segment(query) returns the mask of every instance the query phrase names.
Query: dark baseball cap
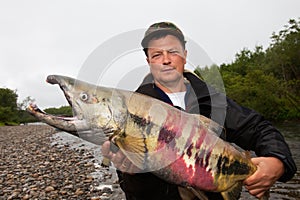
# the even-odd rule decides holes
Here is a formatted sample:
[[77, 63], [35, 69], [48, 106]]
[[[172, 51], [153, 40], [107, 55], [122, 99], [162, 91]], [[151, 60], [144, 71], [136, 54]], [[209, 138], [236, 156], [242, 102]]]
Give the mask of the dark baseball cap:
[[169, 34], [174, 36], [178, 38], [182, 43], [183, 44], [185, 44], [185, 41], [184, 36], [181, 30], [174, 24], [170, 22], [159, 22], [151, 25], [146, 31], [144, 35], [144, 37], [141, 43], [142, 47], [144, 48], [148, 48], [148, 44], [150, 40], [156, 37], [157, 35], [162, 34]]

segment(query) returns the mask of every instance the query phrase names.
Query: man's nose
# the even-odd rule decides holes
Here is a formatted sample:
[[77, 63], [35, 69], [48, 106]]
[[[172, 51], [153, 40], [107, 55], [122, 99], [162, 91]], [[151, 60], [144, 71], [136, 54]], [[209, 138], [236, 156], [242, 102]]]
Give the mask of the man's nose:
[[163, 54], [163, 64], [165, 65], [169, 65], [171, 62], [170, 56], [168, 52], [166, 51], [164, 51]]

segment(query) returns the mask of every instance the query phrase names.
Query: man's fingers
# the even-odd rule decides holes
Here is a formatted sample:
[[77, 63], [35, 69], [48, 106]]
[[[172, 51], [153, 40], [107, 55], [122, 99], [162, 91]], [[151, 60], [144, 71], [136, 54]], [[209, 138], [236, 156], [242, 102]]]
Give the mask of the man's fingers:
[[103, 156], [106, 157], [110, 158], [111, 156], [110, 145], [112, 144], [108, 141], [107, 141], [103, 143], [102, 146], [101, 151]]
[[112, 158], [111, 159], [111, 160], [114, 164], [116, 168], [120, 169], [122, 172], [121, 168], [121, 164], [122, 166], [123, 161], [125, 158], [124, 154], [120, 151], [116, 152], [118, 153], [113, 154]]
[[122, 163], [119, 168], [119, 170], [120, 170], [127, 173], [132, 174], [140, 172], [141, 170], [132, 163], [129, 159], [125, 158], [122, 162]]
[[135, 173], [140, 171], [140, 169], [138, 168], [128, 159], [126, 157], [122, 152], [117, 149], [116, 149], [117, 151], [116, 152], [112, 152], [112, 148], [111, 148], [113, 144], [109, 141], [107, 141], [102, 144], [102, 148], [101, 149], [103, 157], [110, 159], [111, 162], [113, 162], [114, 166], [121, 171], [128, 173]]
[[250, 194], [258, 198], [260, 198], [267, 192], [269, 188], [256, 188], [258, 189], [248, 190]]
[[257, 168], [256, 172], [253, 173], [255, 174], [253, 174], [246, 179], [245, 179], [243, 183], [247, 186], [252, 186], [259, 183], [260, 179], [259, 177], [260, 169], [258, 165]]
[[123, 160], [121, 165], [120, 170], [124, 172], [128, 172], [131, 165], [131, 163], [127, 158], [123, 158], [125, 159]]

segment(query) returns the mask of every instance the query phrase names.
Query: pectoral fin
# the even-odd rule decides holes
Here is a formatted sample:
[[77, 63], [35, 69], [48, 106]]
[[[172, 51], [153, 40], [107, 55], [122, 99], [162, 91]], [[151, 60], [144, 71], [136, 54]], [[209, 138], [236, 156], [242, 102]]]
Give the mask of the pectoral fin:
[[145, 156], [147, 153], [147, 149], [144, 138], [138, 137], [133, 137], [130, 135], [126, 135], [126, 137], [121, 137], [115, 140], [116, 145], [120, 148], [120, 149], [132, 163], [138, 167], [138, 168], [143, 169], [145, 168], [144, 163], [145, 165]]

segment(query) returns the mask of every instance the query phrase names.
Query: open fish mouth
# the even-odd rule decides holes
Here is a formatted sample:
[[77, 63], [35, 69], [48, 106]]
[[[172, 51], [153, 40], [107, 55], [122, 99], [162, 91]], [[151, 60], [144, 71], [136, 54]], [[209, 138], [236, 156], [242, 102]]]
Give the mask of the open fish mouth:
[[103, 128], [93, 127], [89, 126], [86, 120], [82, 115], [80, 107], [76, 102], [73, 102], [73, 97], [72, 92], [74, 92], [75, 80], [67, 77], [58, 76], [54, 75], [49, 75], [45, 81], [50, 84], [58, 85], [63, 92], [66, 99], [69, 104], [72, 108], [73, 113], [73, 117], [60, 116], [47, 113], [41, 109], [34, 103], [29, 104], [26, 110], [32, 115], [40, 121], [41, 121], [60, 130], [64, 131], [88, 141], [98, 145], [100, 145], [107, 139], [107, 135], [112, 131], [108, 128]]
[[72, 134], [78, 136], [78, 132], [88, 130], [89, 128], [86, 124], [85, 120], [79, 115], [73, 107], [71, 99], [70, 90], [72, 88], [71, 85], [75, 83], [69, 81], [69, 82], [64, 81], [57, 76], [53, 75], [49, 75], [46, 80], [47, 83], [51, 84], [55, 84], [59, 85], [60, 89], [62, 90], [67, 101], [72, 108], [73, 110], [73, 117], [58, 116], [50, 114], [47, 113], [42, 110], [34, 103], [30, 103], [27, 109], [28, 112], [41, 121], [46, 123], [54, 127]]
[[[68, 82], [70, 83], [68, 84], [65, 82], [59, 79], [57, 76], [53, 75], [49, 75], [46, 80], [46, 82], [53, 85], [57, 84], [63, 92], [66, 99], [70, 106], [73, 107], [73, 104], [71, 100], [70, 89], [70, 85], [76, 85], [74, 84], [76, 83], [71, 81], [73, 79], [70, 79], [68, 80], [72, 82]], [[73, 112], [77, 112], [76, 111], [74, 108], [73, 111]], [[73, 113], [75, 114], [77, 113]]]
[[80, 119], [76, 116], [72, 117], [59, 116], [47, 113], [42, 110], [34, 103], [30, 103], [28, 107], [27, 106], [27, 111], [32, 115], [39, 119], [39, 120], [48, 124], [54, 127], [63, 131], [65, 131], [74, 135], [79, 136], [77, 132], [89, 130], [89, 128], [86, 124], [85, 120]]
[[77, 137], [79, 137], [87, 141], [97, 145], [102, 145], [104, 141], [108, 140], [108, 136], [107, 138], [106, 134], [111, 131], [108, 128], [107, 130], [101, 129], [91, 129], [87, 124], [85, 120], [81, 119], [80, 119], [76, 116], [72, 117], [68, 117], [60, 116], [49, 114], [40, 109], [35, 103], [30, 103], [28, 107], [27, 106], [27, 111], [41, 121], [46, 123], [62, 131], [67, 132]]
[[70, 117], [58, 116], [47, 113], [39, 108], [36, 104], [32, 103], [31, 102], [28, 108], [33, 111], [35, 112], [39, 112], [38, 113], [50, 116], [53, 118], [58, 118], [56, 119], [61, 120], [68, 121], [74, 123], [74, 121], [79, 120], [76, 115], [76, 117]]

